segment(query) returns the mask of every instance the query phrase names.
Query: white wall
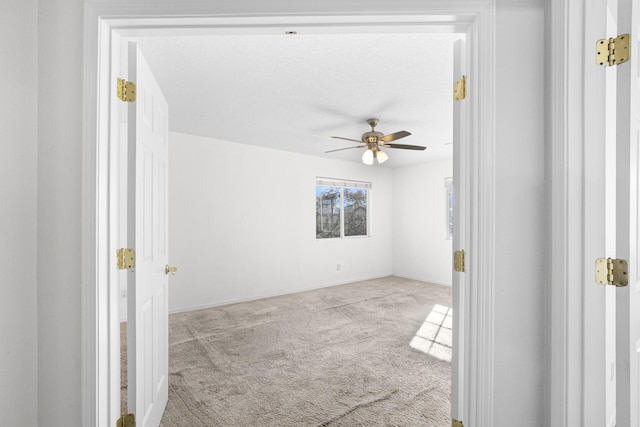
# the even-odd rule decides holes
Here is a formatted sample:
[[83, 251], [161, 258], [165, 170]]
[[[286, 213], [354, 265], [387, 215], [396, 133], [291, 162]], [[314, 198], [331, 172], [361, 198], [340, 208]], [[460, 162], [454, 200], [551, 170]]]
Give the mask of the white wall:
[[452, 241], [445, 238], [445, 233], [448, 221], [444, 182], [445, 177], [452, 177], [453, 169], [451, 159], [393, 169], [393, 275], [439, 284], [452, 285]]
[[[496, 268], [494, 376], [491, 380], [495, 391], [494, 426], [510, 425], [515, 418], [523, 426], [544, 426], [542, 384], [546, 369], [544, 365], [545, 343], [542, 336], [546, 317], [544, 264], [547, 259], [544, 185], [543, 86], [544, 58], [541, 51], [544, 39], [542, 11], [535, 2], [516, 2], [524, 5], [510, 11], [508, 1], [499, 1], [497, 21], [497, 133], [496, 172], [501, 184], [495, 189], [496, 217]], [[39, 418], [44, 425], [81, 425], [81, 357], [82, 291], [80, 262], [82, 258], [81, 227], [82, 212], [81, 171], [82, 94], [80, 90], [69, 90], [69, 86], [82, 81], [83, 2], [79, 0], [41, 0], [38, 24], [38, 130], [39, 134], [38, 155], [38, 397]], [[293, 2], [284, 0], [268, 2], [219, 1], [220, 11], [240, 13], [265, 12], [280, 13], [348, 11], [408, 10], [408, 2], [383, 1], [366, 4], [360, 1]], [[14, 178], [30, 180], [32, 175], [28, 167], [18, 171]], [[5, 109], [15, 108], [15, 98], [1, 98], [0, 103]], [[121, 0], [109, 0], [114, 4]]]
[[[544, 82], [542, 66], [544, 62], [543, 44], [544, 34], [543, 8], [539, 7], [509, 9], [508, 6], [497, 8], [497, 124], [495, 160], [497, 166], [495, 196], [496, 207], [495, 224], [495, 303], [494, 404], [494, 426], [508, 426], [518, 419], [518, 425], [535, 427], [547, 424], [543, 419], [543, 384], [546, 371], [544, 333], [545, 329], [547, 277], [544, 273], [547, 259], [546, 220], [544, 117]], [[515, 59], [509, 52], [526, 52]]]
[[[173, 132], [170, 136], [170, 264], [178, 267], [178, 274], [170, 278], [170, 311], [176, 311], [292, 292], [391, 274], [391, 189], [392, 171], [386, 168], [370, 167], [357, 163], [332, 160]], [[315, 176], [321, 176], [372, 182], [370, 209], [371, 236], [367, 238], [333, 239], [317, 240], [315, 236]]]
[[82, 316], [83, 298], [82, 267], [83, 251], [81, 238], [83, 213], [82, 196], [82, 162], [83, 96], [80, 84], [83, 80], [83, 0], [39, 0], [38, 16], [38, 186], [37, 211], [38, 231], [37, 236], [38, 288], [38, 424], [44, 426], [81, 425], [82, 399]]
[[37, 0], [9, 0], [2, 2], [0, 17], [0, 97], [0, 341], [0, 410], [3, 424], [17, 426], [33, 426], [37, 424], [37, 334], [36, 285], [36, 183], [37, 123]]

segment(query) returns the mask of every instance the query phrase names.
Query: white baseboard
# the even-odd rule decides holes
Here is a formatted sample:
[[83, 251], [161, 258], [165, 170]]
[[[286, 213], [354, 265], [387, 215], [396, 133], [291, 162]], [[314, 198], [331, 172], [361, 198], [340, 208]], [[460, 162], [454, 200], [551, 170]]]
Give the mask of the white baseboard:
[[431, 280], [427, 278], [419, 277], [413, 277], [405, 275], [393, 274], [393, 276], [406, 279], [411, 280], [419, 281], [438, 285], [451, 287], [452, 283], [451, 282], [447, 283]]
[[119, 309], [120, 317], [120, 322], [126, 322], [127, 320], [127, 302], [126, 297], [122, 299], [121, 300]]
[[376, 276], [353, 279], [328, 283], [306, 287], [290, 289], [285, 291], [260, 294], [248, 297], [239, 298], [220, 301], [216, 301], [209, 303], [171, 309], [170, 309], [168, 314], [173, 314], [198, 310], [244, 302], [252, 301], [261, 299], [286, 295], [307, 291], [337, 286], [360, 281], [378, 279], [384, 277], [388, 277], [391, 275], [380, 275]]
[[[177, 308], [169, 310], [169, 314], [174, 314], [193, 311], [238, 303], [258, 300], [261, 299], [286, 295], [313, 290], [343, 285], [354, 282], [377, 279], [384, 277], [389, 277], [389, 275], [383, 275], [328, 283], [319, 285], [292, 289], [280, 292], [266, 293], [253, 296], [226, 300]], [[430, 283], [443, 286], [452, 286], [451, 283], [443, 283], [423, 278], [412, 277], [401, 275], [393, 274], [393, 276], [405, 279]], [[127, 322], [127, 316], [120, 316], [120, 322]]]

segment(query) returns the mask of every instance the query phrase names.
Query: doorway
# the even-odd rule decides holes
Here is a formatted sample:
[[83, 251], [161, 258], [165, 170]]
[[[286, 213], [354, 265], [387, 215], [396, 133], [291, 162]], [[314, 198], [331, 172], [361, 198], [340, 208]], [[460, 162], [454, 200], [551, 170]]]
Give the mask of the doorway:
[[[464, 36], [457, 34], [339, 34], [305, 35], [301, 29], [292, 41], [290, 35], [167, 37], [133, 38], [168, 98], [173, 99], [174, 127], [200, 136], [192, 139], [179, 132], [172, 133], [171, 164], [171, 263], [180, 266], [180, 273], [171, 280], [172, 311], [185, 311], [346, 282], [376, 277], [386, 261], [398, 276], [452, 286], [451, 242], [445, 235], [444, 179], [452, 174], [453, 136], [453, 118], [454, 42]], [[360, 156], [351, 151], [347, 154], [359, 161], [341, 171], [339, 176], [358, 177], [373, 182], [370, 233], [369, 237], [329, 241], [298, 238], [307, 234], [309, 225], [302, 207], [315, 174], [325, 172], [328, 167], [338, 172], [338, 162], [329, 153], [321, 164], [314, 165], [309, 158], [274, 150], [269, 151], [246, 144], [232, 144], [200, 134], [203, 124], [195, 123], [196, 130], [189, 132], [187, 116], [202, 116], [215, 123], [213, 131], [224, 135], [233, 119], [214, 107], [217, 103], [238, 115], [238, 119], [267, 138], [277, 135], [278, 142], [308, 114], [312, 121], [296, 128], [297, 135], [307, 135], [306, 146], [331, 148], [334, 143], [326, 136], [313, 141], [308, 129], [326, 120], [328, 130], [333, 122], [348, 121], [332, 111], [323, 117], [318, 111], [295, 116], [291, 110], [284, 114], [290, 119], [271, 129], [260, 124], [261, 117], [245, 114], [264, 100], [282, 110], [292, 103], [296, 110], [304, 110], [306, 98], [314, 106], [324, 100], [323, 108], [391, 118], [379, 124], [382, 131], [399, 130], [390, 119], [397, 116], [409, 123], [410, 137], [402, 142], [426, 141], [427, 151], [388, 150], [394, 169], [361, 165]], [[376, 46], [376, 57], [395, 57], [394, 64], [364, 73], [361, 66], [370, 57], [369, 46]], [[319, 92], [331, 92], [326, 98], [313, 91], [286, 103], [273, 91], [298, 92], [297, 85], [316, 86]], [[376, 100], [400, 99], [411, 108], [384, 105], [383, 112], [375, 111]], [[338, 68], [341, 76], [317, 81], [307, 74], [311, 68], [321, 77]], [[264, 96], [258, 83], [268, 79], [276, 89]], [[342, 272], [325, 265], [334, 250]], [[438, 344], [451, 345], [451, 328], [448, 324], [448, 337], [437, 337]], [[275, 204], [270, 203], [279, 188], [287, 194]], [[278, 122], [278, 112], [265, 111], [266, 119]], [[409, 83], [399, 84], [400, 78], [392, 73], [402, 63], [399, 73]], [[403, 153], [409, 161], [422, 163], [413, 166], [400, 163]], [[353, 103], [352, 98], [364, 93], [371, 98]], [[260, 215], [253, 221], [238, 212], [248, 215], [257, 209]], [[441, 65], [435, 70], [428, 68], [436, 58]], [[181, 64], [178, 76], [170, 74], [177, 63]], [[215, 52], [213, 64], [210, 56], [203, 57], [202, 52]], [[287, 81], [278, 81], [278, 74], [287, 74]], [[243, 104], [244, 92], [254, 95]], [[341, 83], [353, 87], [352, 92], [340, 87]], [[414, 58], [421, 51], [429, 53], [421, 58]], [[202, 195], [194, 193], [194, 187], [203, 189]], [[424, 102], [422, 109], [411, 96]], [[449, 127], [445, 136], [439, 127]], [[260, 61], [261, 56], [268, 57], [268, 63]], [[429, 93], [429, 100], [424, 100], [422, 93]], [[319, 244], [327, 256], [318, 253]], [[185, 104], [193, 114], [185, 114]], [[225, 245], [214, 244], [221, 238]], [[391, 216], [384, 213], [391, 206]], [[410, 199], [409, 207], [401, 202]], [[349, 133], [330, 130], [339, 135]]]
[[[465, 356], [463, 360], [469, 360], [471, 354], [478, 363], [465, 369], [463, 377], [465, 386], [471, 383], [469, 379], [477, 374], [476, 369], [487, 367], [486, 373], [491, 371], [490, 354], [478, 351], [477, 342], [482, 339], [488, 345], [482, 348], [487, 349], [491, 348], [490, 336], [489, 332], [491, 325], [491, 305], [488, 298], [479, 310], [473, 311], [483, 322], [469, 322], [474, 325], [476, 334], [465, 334], [465, 341], [469, 344], [464, 347]], [[153, 32], [159, 31], [157, 26], [151, 25], [159, 23], [121, 20], [114, 20], [107, 23], [103, 22], [101, 44], [102, 48], [98, 57], [108, 56], [108, 47], [112, 41], [118, 37], [125, 37], [129, 35], [139, 34], [145, 30]], [[104, 297], [111, 301], [111, 311], [100, 310], [92, 304], [88, 304], [88, 309], [97, 329], [87, 328], [89, 332], [88, 341], [92, 341], [95, 332], [107, 326], [108, 332], [104, 336], [111, 337], [112, 344], [115, 332], [120, 330], [113, 325], [119, 323], [118, 315], [113, 315], [118, 304], [120, 293], [118, 287], [106, 286], [108, 293]], [[114, 391], [119, 392], [119, 387], [113, 387], [114, 384], [119, 384], [119, 374], [117, 378], [112, 367], [106, 370], [97, 370], [98, 361], [86, 364], [90, 379], [85, 387], [95, 393], [98, 402], [103, 401], [100, 397], [114, 396]], [[467, 403], [465, 398], [469, 396], [477, 397], [481, 400], [491, 401], [491, 393], [478, 393], [477, 390], [487, 386], [480, 377], [480, 381], [474, 380], [474, 390], [466, 386], [459, 400], [459, 408], [453, 408], [453, 413], [455, 417], [459, 409], [465, 415], [460, 415], [459, 418], [473, 419], [480, 412], [471, 403]], [[492, 70], [490, 65], [493, 54], [493, 49], [490, 44], [479, 50], [484, 52], [470, 52], [471, 74], [475, 73], [479, 89], [481, 86], [480, 82], [485, 78], [490, 79]], [[476, 21], [469, 23], [468, 16], [458, 20], [454, 16], [450, 25], [451, 29], [464, 29], [472, 40], [481, 39], [486, 35], [478, 24], [478, 20], [486, 19], [488, 12], [483, 9], [473, 11], [476, 15]], [[467, 153], [469, 165], [475, 166], [468, 176], [480, 176], [484, 174], [490, 175], [490, 171], [492, 166], [491, 159], [472, 158], [471, 153]], [[478, 217], [473, 219], [477, 223], [486, 224], [485, 231], [490, 232], [492, 225], [488, 218], [490, 218], [491, 207], [489, 199], [480, 198], [481, 202], [477, 206]], [[240, 18], [235, 21], [237, 31], [246, 31], [246, 25], [252, 26], [253, 31], [265, 31], [264, 22], [273, 22], [274, 18], [269, 18], [261, 21], [256, 19]], [[97, 115], [98, 119], [94, 124], [96, 128], [111, 128], [114, 135], [118, 131], [109, 120], [108, 108], [104, 108], [104, 104], [98, 109], [103, 112]], [[493, 130], [491, 125], [475, 123], [479, 140], [485, 144], [491, 144], [492, 139], [487, 137], [491, 135]], [[492, 269], [488, 268], [468, 275], [467, 279], [470, 283], [487, 281], [489, 284]], [[202, 31], [202, 22], [196, 19], [190, 23], [181, 22], [182, 27], [174, 27], [172, 31]], [[100, 88], [109, 92], [109, 72], [102, 71], [95, 74], [100, 76]], [[318, 29], [326, 31], [327, 22], [332, 21], [336, 18], [318, 17], [313, 17]], [[473, 251], [479, 243], [484, 248], [491, 248], [492, 241], [474, 240], [470, 239], [469, 250]], [[368, 22], [369, 17], [350, 17], [351, 25], [357, 28], [361, 28], [362, 24]], [[474, 99], [474, 107], [482, 101], [491, 103], [490, 93], [483, 93], [479, 90], [478, 96]], [[96, 174], [96, 181], [108, 183], [114, 176], [104, 172], [109, 168], [104, 168], [102, 174]], [[385, 25], [407, 25], [400, 16], [389, 17]], [[432, 25], [434, 21], [441, 21], [441, 17], [430, 19], [428, 14], [417, 20], [423, 20], [419, 25]], [[476, 265], [480, 265], [484, 262], [490, 265], [490, 259], [481, 255], [482, 251], [477, 251]], [[473, 295], [463, 302], [465, 306], [476, 306], [478, 297], [483, 295]], [[108, 220], [101, 218], [97, 220], [95, 226], [99, 228], [108, 226], [114, 218]], [[102, 152], [102, 156], [97, 156], [97, 163], [108, 162], [108, 156], [103, 157], [108, 151]], [[98, 151], [109, 148], [107, 141], [98, 145]], [[114, 417], [118, 411], [112, 404], [108, 412]], [[90, 407], [85, 413], [91, 416], [104, 411], [92, 411]], [[220, 31], [220, 27], [210, 26], [209, 31]], [[479, 192], [490, 191], [489, 188], [475, 188]], [[411, 16], [410, 23], [416, 25], [416, 16]], [[107, 381], [103, 383], [94, 379], [101, 376]], [[93, 11], [97, 16], [101, 16], [98, 6]], [[487, 108], [484, 112], [485, 116], [491, 114], [491, 108]], [[109, 319], [106, 323], [97, 322], [98, 318]], [[110, 387], [96, 387], [96, 384], [110, 384]], [[114, 347], [111, 343], [108, 351], [113, 355]], [[228, 24], [231, 18], [219, 18]], [[490, 292], [490, 285], [479, 289], [485, 289]], [[478, 61], [479, 56], [489, 61]], [[482, 182], [489, 182], [490, 187], [490, 180], [478, 180]], [[108, 239], [103, 242], [108, 247]], [[98, 61], [93, 65], [98, 68]], [[112, 276], [117, 276], [117, 273], [112, 272]], [[117, 186], [113, 186], [113, 190], [117, 190]], [[211, 25], [212, 19], [208, 18]], [[304, 23], [309, 26], [309, 21]], [[469, 122], [474, 122], [472, 117]], [[113, 381], [115, 376], [118, 381]], [[105, 283], [111, 283], [108, 279]], [[473, 401], [479, 402], [478, 398]], [[96, 293], [97, 289], [91, 291]], [[225, 31], [229, 30], [228, 26]]]

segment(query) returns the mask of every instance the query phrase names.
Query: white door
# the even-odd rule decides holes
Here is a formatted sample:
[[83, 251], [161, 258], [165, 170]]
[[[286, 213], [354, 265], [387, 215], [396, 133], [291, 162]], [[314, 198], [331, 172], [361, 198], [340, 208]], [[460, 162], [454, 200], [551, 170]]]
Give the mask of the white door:
[[[464, 339], [467, 329], [467, 320], [464, 314], [469, 312], [463, 304], [469, 299], [466, 294], [467, 286], [467, 273], [454, 271], [452, 280], [453, 332], [452, 367], [451, 400], [451, 413], [452, 419], [463, 420], [469, 419], [469, 414], [464, 412], [466, 403], [464, 391], [470, 389], [464, 383], [465, 371], [468, 361], [465, 356], [468, 352]], [[470, 247], [465, 242], [467, 217], [466, 194], [467, 188], [466, 184], [468, 167], [464, 164], [468, 147], [465, 132], [466, 126], [464, 125], [468, 107], [466, 100], [454, 101], [453, 122], [453, 164], [454, 210], [453, 251], [460, 250]], [[454, 69], [453, 82], [457, 81], [466, 74], [465, 65], [465, 48], [463, 41], [459, 40], [454, 43]], [[467, 252], [466, 269], [470, 264], [468, 249]]]
[[128, 281], [128, 323], [127, 327], [128, 375], [128, 410], [136, 415], [136, 425], [144, 427], [155, 427], [159, 425], [168, 399], [168, 277], [165, 271], [168, 261], [168, 108], [167, 103], [155, 79], [135, 43], [129, 43], [128, 60], [128, 79], [136, 84], [136, 101], [130, 104], [128, 115], [129, 166], [128, 171], [128, 229], [129, 247], [135, 248], [135, 267]]
[[616, 406], [617, 427], [640, 426], [640, 373], [639, 369], [640, 349], [640, 258], [638, 252], [638, 243], [640, 236], [638, 211], [640, 182], [639, 160], [640, 128], [640, 49], [640, 4], [635, 0], [618, 0], [618, 34], [630, 34], [629, 46], [630, 52], [630, 61], [616, 66], [617, 74], [617, 116], [616, 209], [616, 258], [628, 260], [628, 286], [616, 290], [617, 375]]

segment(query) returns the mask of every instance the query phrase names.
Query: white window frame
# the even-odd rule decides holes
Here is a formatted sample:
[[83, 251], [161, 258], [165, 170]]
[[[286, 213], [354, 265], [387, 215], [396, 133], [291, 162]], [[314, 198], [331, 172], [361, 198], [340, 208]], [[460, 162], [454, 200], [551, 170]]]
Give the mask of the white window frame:
[[[371, 233], [370, 211], [371, 195], [372, 186], [371, 182], [351, 180], [322, 177], [316, 177], [316, 182], [315, 189], [319, 186], [340, 188], [340, 236], [333, 237], [319, 238], [317, 235], [317, 227], [316, 230], [316, 240], [320, 241], [340, 239], [349, 239], [366, 238], [370, 237]], [[366, 189], [367, 198], [366, 219], [366, 235], [345, 236], [344, 223], [345, 219], [344, 210], [344, 190], [347, 188]]]

